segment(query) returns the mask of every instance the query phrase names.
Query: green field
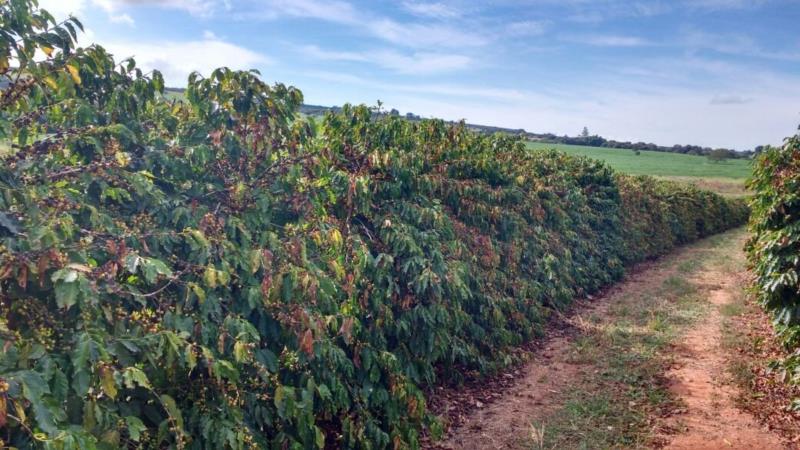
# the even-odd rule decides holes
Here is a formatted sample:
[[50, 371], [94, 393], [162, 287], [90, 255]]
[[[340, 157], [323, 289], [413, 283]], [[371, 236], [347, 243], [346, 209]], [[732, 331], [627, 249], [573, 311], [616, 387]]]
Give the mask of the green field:
[[527, 146], [532, 149], [556, 149], [574, 155], [580, 155], [602, 160], [618, 171], [636, 175], [649, 175], [667, 179], [695, 184], [699, 187], [715, 191], [728, 196], [737, 196], [746, 195], [744, 181], [751, 175], [750, 160], [744, 159], [733, 159], [721, 162], [712, 162], [705, 156], [649, 151], [641, 151], [638, 156], [633, 150], [544, 143], [528, 141]]

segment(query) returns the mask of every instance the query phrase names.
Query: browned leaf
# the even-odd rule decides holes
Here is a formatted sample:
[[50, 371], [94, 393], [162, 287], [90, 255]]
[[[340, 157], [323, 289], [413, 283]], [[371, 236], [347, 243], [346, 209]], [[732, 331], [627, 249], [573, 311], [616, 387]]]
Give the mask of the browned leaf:
[[311, 356], [313, 355], [313, 343], [314, 343], [312, 330], [308, 329], [304, 334], [301, 340], [300, 345], [300, 349], [308, 355]]
[[264, 278], [262, 280], [261, 287], [261, 291], [266, 300], [269, 296], [269, 294], [272, 283], [272, 276], [269, 274], [265, 274]]
[[216, 146], [222, 145], [221, 144], [222, 132], [221, 130], [217, 130], [210, 133], [209, 132], [209, 136], [211, 139], [212, 143]]
[[13, 269], [11, 265], [12, 264], [8, 264], [1, 268], [0, 269], [0, 280], [8, 278], [11, 274]]
[[45, 273], [49, 265], [50, 259], [50, 253], [46, 253], [41, 255], [37, 263], [37, 268], [39, 283], [42, 287], [45, 279]]
[[7, 393], [0, 393], [0, 428], [6, 427], [7, 419]]
[[17, 278], [18, 285], [24, 290], [26, 289], [28, 278], [28, 268], [26, 264], [23, 264], [20, 268]]
[[352, 328], [355, 320], [351, 317], [346, 317], [343, 322], [341, 326], [339, 332], [344, 338], [348, 345], [351, 341]]
[[266, 249], [262, 250], [262, 255], [263, 265], [266, 270], [270, 270], [272, 266], [273, 254], [270, 250]]

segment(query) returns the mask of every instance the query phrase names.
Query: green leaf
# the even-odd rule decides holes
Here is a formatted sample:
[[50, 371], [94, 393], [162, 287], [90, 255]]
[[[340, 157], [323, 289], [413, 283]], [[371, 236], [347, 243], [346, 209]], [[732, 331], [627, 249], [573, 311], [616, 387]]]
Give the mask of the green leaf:
[[322, 384], [318, 384], [320, 385], [317, 385], [317, 391], [321, 400], [325, 401], [329, 401], [331, 398], [331, 393], [329, 389], [326, 385]]
[[[56, 303], [59, 308], [69, 309], [72, 306], [76, 304], [80, 293], [80, 289], [77, 282], [58, 281], [55, 285], [55, 295]], [[73, 271], [70, 271], [69, 279], [77, 278], [77, 272]]]
[[141, 258], [141, 266], [144, 277], [148, 284], [153, 284], [159, 275], [167, 277], [172, 277], [172, 272], [165, 263], [157, 259], [147, 258]]
[[139, 442], [141, 435], [141, 433], [147, 430], [147, 428], [144, 424], [138, 417], [132, 416], [126, 416], [125, 419], [126, 425], [130, 439], [135, 442]]
[[71, 356], [73, 369], [72, 385], [73, 389], [79, 396], [83, 396], [88, 392], [91, 380], [90, 363], [94, 361], [96, 351], [94, 347], [95, 343], [87, 333], [82, 333], [77, 336], [77, 344], [74, 349]]
[[64, 411], [49, 397], [50, 391], [49, 387], [44, 379], [39, 373], [32, 371], [23, 371], [17, 373], [14, 378], [18, 378], [22, 384], [24, 396], [30, 403], [34, 413], [34, 417], [39, 428], [51, 435], [57, 432], [58, 428], [58, 422], [65, 419]]
[[318, 449], [323, 449], [325, 446], [325, 436], [321, 429], [320, 428], [315, 426], [314, 428], [315, 434], [315, 443]]
[[195, 353], [191, 344], [187, 344], [184, 352], [185, 360], [187, 367], [189, 371], [193, 370], [197, 364], [197, 359]]
[[261, 364], [265, 366], [269, 371], [274, 373], [278, 371], [278, 359], [274, 352], [273, 352], [268, 349], [258, 349], [255, 354], [257, 361]]
[[234, 344], [234, 360], [238, 363], [249, 361], [250, 355], [248, 347], [246, 342], [236, 341]]
[[80, 75], [78, 66], [74, 63], [70, 63], [72, 64], [67, 64], [65, 67], [69, 73], [76, 85], [77, 84], [81, 84], [82, 81]]
[[139, 386], [149, 390], [153, 389], [147, 376], [141, 369], [134, 367], [128, 367], [123, 370], [122, 375], [124, 385], [131, 390], [137, 386]]
[[142, 260], [136, 253], [130, 253], [125, 257], [124, 264], [125, 268], [132, 274], [136, 274], [139, 266]]
[[183, 432], [184, 423], [182, 414], [175, 401], [172, 397], [166, 394], [162, 394], [160, 397], [161, 402], [172, 421], [173, 421], [177, 427], [179, 432]]
[[231, 362], [224, 360], [216, 360], [213, 364], [213, 372], [215, 376], [219, 379], [227, 379], [233, 381], [237, 381], [239, 378], [239, 373], [238, 371]]
[[15, 235], [19, 233], [19, 230], [13, 219], [9, 215], [4, 212], [0, 211], [0, 227], [4, 228], [10, 233]]
[[101, 370], [101, 385], [104, 391], [112, 400], [116, 398], [118, 391], [113, 369], [109, 368], [104, 368], [106, 369]]
[[28, 400], [32, 402], [39, 399], [50, 392], [49, 386], [44, 379], [41, 374], [30, 370], [16, 373], [16, 377], [20, 380], [23, 387], [23, 394]]
[[[278, 414], [281, 418], [285, 418], [286, 414], [287, 392], [289, 392], [291, 388], [286, 388], [282, 386], [278, 386], [275, 390], [273, 402], [278, 412]], [[290, 392], [289, 395], [293, 395]]]
[[211, 266], [207, 266], [204, 272], [203, 276], [203, 280], [206, 286], [213, 289], [217, 286], [217, 271]]

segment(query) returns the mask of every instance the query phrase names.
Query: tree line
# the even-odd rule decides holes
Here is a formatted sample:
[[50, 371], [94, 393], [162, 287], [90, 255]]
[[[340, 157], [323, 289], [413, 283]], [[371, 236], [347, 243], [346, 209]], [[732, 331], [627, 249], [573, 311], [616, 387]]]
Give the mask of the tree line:
[[758, 146], [754, 150], [740, 151], [724, 148], [715, 148], [696, 145], [683, 145], [663, 146], [652, 143], [610, 140], [598, 135], [589, 135], [588, 130], [583, 131], [588, 131], [577, 136], [559, 136], [552, 133], [537, 134], [533, 133], [525, 133], [525, 137], [533, 141], [549, 143], [623, 149], [627, 149], [635, 151], [652, 151], [707, 156], [725, 154], [724, 159], [733, 158], [749, 159], [764, 150], [765, 146]]

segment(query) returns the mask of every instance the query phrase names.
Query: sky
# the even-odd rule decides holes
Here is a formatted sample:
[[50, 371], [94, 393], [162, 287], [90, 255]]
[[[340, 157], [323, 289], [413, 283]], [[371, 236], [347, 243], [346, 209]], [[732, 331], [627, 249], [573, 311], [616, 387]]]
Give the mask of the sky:
[[380, 99], [385, 107], [429, 117], [576, 136], [583, 128], [610, 139], [653, 142], [662, 145], [689, 144], [745, 150], [764, 144], [780, 144], [785, 136], [796, 134], [800, 115], [800, 0], [513, 0], [477, 1], [447, 0], [429, 2], [415, 0], [39, 0], [57, 19], [74, 13], [86, 26], [81, 44], [97, 43], [109, 49], [118, 60], [133, 56], [141, 68], [161, 70], [169, 87], [184, 87], [189, 72], [209, 73], [218, 66], [259, 70], [264, 80], [296, 86], [304, 93], [305, 103], [330, 106], [348, 103], [375, 105]]

